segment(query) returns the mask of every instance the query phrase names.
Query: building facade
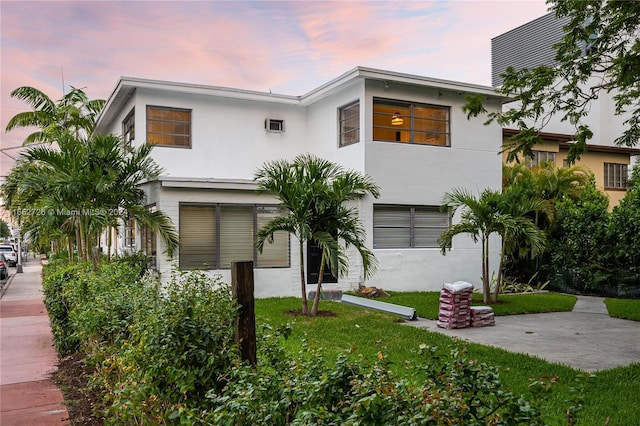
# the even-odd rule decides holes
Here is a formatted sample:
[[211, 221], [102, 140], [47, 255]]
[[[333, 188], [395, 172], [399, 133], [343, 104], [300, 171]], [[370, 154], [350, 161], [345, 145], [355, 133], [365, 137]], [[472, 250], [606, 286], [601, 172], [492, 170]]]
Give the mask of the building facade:
[[[615, 207], [626, 194], [627, 182], [631, 170], [631, 166], [640, 154], [640, 149], [615, 146], [614, 141], [623, 133], [628, 115], [615, 115], [614, 92], [608, 93], [602, 91], [596, 100], [591, 102], [589, 113], [583, 120], [593, 132], [593, 138], [588, 141], [588, 149], [575, 164], [589, 168], [594, 173], [596, 184], [610, 199], [609, 208]], [[552, 12], [491, 39], [492, 61], [492, 86], [499, 87], [502, 83], [502, 75], [509, 66], [516, 70], [529, 69], [542, 65], [551, 66], [556, 65], [554, 45], [560, 41], [564, 33], [563, 27], [569, 22], [569, 18], [558, 19]], [[558, 167], [566, 166], [566, 159], [569, 146], [574, 140], [575, 126], [567, 121], [561, 121], [560, 117], [550, 117], [540, 133], [541, 143], [534, 147], [534, 157], [530, 162], [535, 165], [540, 161], [550, 161]], [[600, 81], [598, 75], [585, 83], [585, 87], [596, 86]], [[517, 133], [517, 129], [504, 129], [503, 136], [507, 138]], [[506, 102], [504, 109], [511, 108], [510, 104]], [[587, 51], [588, 45], [582, 48]]]
[[[390, 290], [439, 290], [443, 283], [463, 280], [479, 285], [481, 274], [481, 247], [466, 234], [455, 238], [450, 251], [443, 257], [436, 241], [441, 232], [460, 218], [439, 210], [444, 193], [460, 187], [478, 193], [486, 188], [499, 189], [501, 185], [500, 149], [503, 130], [497, 125], [484, 126], [485, 116], [469, 120], [461, 109], [467, 94], [484, 94], [489, 112], [500, 110], [503, 101], [492, 88], [362, 67], [358, 67], [304, 95], [290, 96], [218, 87], [129, 78], [120, 79], [97, 123], [97, 132], [121, 134], [125, 143], [136, 144], [146, 141], [156, 144], [151, 156], [165, 169], [162, 177], [144, 185], [149, 209], [160, 209], [170, 216], [180, 235], [179, 254], [173, 259], [165, 258], [162, 241], [146, 229], [138, 229], [129, 240], [130, 247], [156, 256], [157, 270], [166, 275], [175, 265], [185, 269], [203, 269], [230, 280], [230, 261], [254, 260], [257, 297], [298, 295], [300, 291], [298, 243], [293, 236], [281, 235], [260, 254], [252, 247], [256, 231], [264, 222], [281, 213], [275, 196], [257, 193], [253, 175], [266, 161], [292, 158], [301, 153], [310, 153], [369, 175], [381, 189], [381, 198], [362, 198], [355, 203], [367, 234], [367, 246], [373, 250], [380, 264], [377, 274], [365, 283], [361, 262], [355, 251], [349, 254], [350, 272], [333, 284], [344, 290], [370, 285]], [[312, 246], [304, 248], [308, 283], [317, 281], [317, 253]], [[497, 251], [492, 253], [493, 265], [497, 265]]]

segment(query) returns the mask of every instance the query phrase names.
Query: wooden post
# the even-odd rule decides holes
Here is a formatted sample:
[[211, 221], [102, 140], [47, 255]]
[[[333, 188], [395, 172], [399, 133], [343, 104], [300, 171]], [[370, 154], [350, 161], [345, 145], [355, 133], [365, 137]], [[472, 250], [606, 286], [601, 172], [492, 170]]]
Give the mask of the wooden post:
[[253, 366], [257, 365], [256, 344], [254, 289], [253, 261], [231, 262], [232, 284], [232, 291], [233, 297], [239, 305], [239, 313], [236, 323], [235, 341], [239, 346], [241, 354], [243, 360], [247, 361]]

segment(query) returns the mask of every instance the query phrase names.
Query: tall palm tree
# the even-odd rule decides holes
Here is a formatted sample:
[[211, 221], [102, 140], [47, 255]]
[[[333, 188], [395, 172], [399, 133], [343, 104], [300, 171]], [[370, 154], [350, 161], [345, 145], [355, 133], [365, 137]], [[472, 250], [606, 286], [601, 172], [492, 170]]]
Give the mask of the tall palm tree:
[[[356, 210], [344, 207], [343, 203], [368, 195], [379, 197], [379, 187], [372, 182], [370, 178], [354, 171], [346, 171], [339, 165], [309, 154], [300, 154], [293, 161], [279, 160], [268, 162], [256, 171], [254, 178], [260, 192], [269, 192], [276, 195], [287, 212], [287, 216], [276, 217], [259, 230], [256, 240], [256, 248], [261, 252], [265, 242], [272, 242], [275, 232], [284, 231], [294, 234], [299, 241], [300, 279], [303, 314], [309, 314], [306, 292], [306, 285], [304, 265], [304, 244], [309, 241], [314, 241], [322, 250], [321, 271], [315, 298], [319, 298], [324, 270], [324, 264], [328, 262], [331, 269], [337, 275], [346, 271], [348, 264], [348, 260], [343, 247], [339, 244], [339, 240], [344, 241], [345, 247], [352, 244], [362, 256], [364, 271], [368, 278], [373, 271], [376, 263], [372, 252], [364, 246], [364, 231], [358, 220]], [[314, 301], [313, 314], [317, 314], [317, 301]]]
[[[443, 195], [442, 208], [450, 211], [452, 215], [461, 208], [460, 222], [451, 226], [439, 237], [438, 242], [443, 254], [446, 254], [447, 248], [451, 248], [453, 237], [459, 234], [465, 233], [470, 234], [474, 241], [481, 240], [483, 299], [486, 304], [497, 302], [498, 292], [501, 284], [503, 261], [510, 239], [517, 237], [523, 237], [531, 247], [532, 252], [539, 254], [544, 247], [544, 234], [528, 219], [523, 215], [532, 208], [541, 206], [522, 206], [510, 205], [500, 191], [486, 189], [477, 197], [463, 189], [456, 189]], [[493, 233], [502, 238], [502, 246], [500, 252], [500, 262], [497, 280], [493, 295], [491, 291], [490, 268], [490, 238]]]
[[121, 148], [120, 137], [113, 135], [95, 135], [88, 139], [77, 140], [68, 134], [59, 137], [57, 149], [47, 145], [29, 147], [21, 156], [20, 165], [11, 171], [1, 190], [12, 206], [30, 207], [33, 212], [43, 213], [31, 224], [41, 226], [48, 230], [57, 228], [77, 244], [79, 257], [85, 260], [91, 257], [91, 252], [100, 232], [104, 231], [114, 219], [130, 217], [158, 232], [166, 243], [168, 256], [172, 256], [178, 245], [178, 236], [169, 218], [161, 211], [149, 212], [142, 206], [144, 194], [138, 185], [144, 181], [156, 178], [162, 171], [149, 156], [152, 145], [144, 144], [125, 153]]
[[71, 90], [65, 94], [61, 99], [55, 102], [43, 92], [33, 87], [23, 86], [12, 91], [11, 96], [24, 101], [31, 106], [33, 110], [20, 113], [11, 118], [6, 127], [6, 131], [21, 127], [37, 127], [36, 131], [28, 135], [22, 145], [40, 142], [50, 143], [57, 141], [61, 134], [68, 132], [72, 134], [74, 138], [88, 137], [93, 131], [97, 117], [105, 104], [105, 100], [89, 100], [84, 91], [71, 86]]

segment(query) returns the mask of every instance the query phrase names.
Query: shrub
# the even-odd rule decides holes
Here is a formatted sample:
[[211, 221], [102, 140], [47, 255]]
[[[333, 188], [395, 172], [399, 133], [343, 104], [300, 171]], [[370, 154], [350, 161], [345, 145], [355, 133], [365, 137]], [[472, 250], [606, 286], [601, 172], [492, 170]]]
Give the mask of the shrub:
[[279, 350], [273, 334], [260, 344], [260, 363], [257, 370], [245, 365], [237, 365], [229, 371], [225, 388], [220, 391], [213, 390], [208, 394], [212, 405], [199, 416], [205, 424], [227, 425], [250, 424], [273, 425], [335, 424], [346, 425], [402, 425], [415, 424], [428, 425], [451, 424], [480, 425], [493, 424], [516, 425], [532, 425], [543, 424], [539, 412], [530, 402], [503, 389], [495, 369], [466, 358], [462, 352], [452, 351], [450, 358], [438, 359], [435, 349], [422, 345], [419, 350], [425, 357], [424, 364], [404, 367], [420, 369], [426, 373], [427, 380], [419, 383], [401, 378], [392, 372], [385, 356], [380, 352], [376, 361], [371, 363], [349, 352], [340, 353], [335, 359], [325, 359], [321, 350], [309, 342], [297, 356], [290, 356]]
[[141, 258], [129, 258], [111, 263], [102, 264], [99, 269], [94, 271], [90, 263], [69, 264], [66, 260], [59, 258], [45, 266], [43, 272], [43, 285], [45, 296], [45, 304], [49, 313], [56, 348], [61, 356], [69, 355], [82, 347], [89, 352], [127, 337], [130, 316], [135, 310], [135, 304], [140, 303], [144, 288], [139, 282], [141, 275], [145, 273], [147, 265]]
[[80, 341], [76, 335], [70, 319], [70, 313], [77, 304], [76, 295], [83, 295], [87, 286], [86, 277], [91, 272], [91, 265], [86, 263], [78, 264], [68, 264], [65, 260], [60, 259], [43, 266], [43, 279], [44, 301], [50, 320], [53, 337], [54, 345], [61, 356], [68, 355], [77, 351], [80, 345]]
[[606, 260], [606, 251], [602, 248], [608, 246], [606, 231], [609, 215], [607, 211], [608, 199], [592, 184], [586, 189], [581, 198], [576, 201], [566, 198], [556, 204], [557, 216], [549, 248], [550, 256], [551, 280], [551, 286], [564, 291], [584, 291], [597, 292], [599, 286], [604, 284], [607, 279], [606, 274], [609, 266]]
[[611, 258], [611, 263], [617, 266], [617, 275], [622, 277], [622, 284], [634, 288], [637, 293], [636, 297], [640, 297], [640, 174], [640, 166], [635, 166], [633, 174], [633, 186], [629, 188], [623, 200], [613, 210], [607, 232], [612, 243]]
[[130, 331], [129, 342], [125, 344], [119, 352], [105, 362], [101, 371], [103, 384], [107, 389], [107, 397], [110, 407], [107, 414], [107, 423], [118, 424], [160, 424], [178, 422], [181, 413], [201, 404], [210, 389], [219, 390], [226, 384], [225, 375], [231, 365], [239, 362], [239, 355], [234, 342], [234, 327], [237, 309], [232, 299], [229, 286], [222, 283], [219, 278], [212, 279], [201, 273], [180, 273], [173, 274], [171, 281], [160, 291], [156, 291], [144, 306], [140, 305]]

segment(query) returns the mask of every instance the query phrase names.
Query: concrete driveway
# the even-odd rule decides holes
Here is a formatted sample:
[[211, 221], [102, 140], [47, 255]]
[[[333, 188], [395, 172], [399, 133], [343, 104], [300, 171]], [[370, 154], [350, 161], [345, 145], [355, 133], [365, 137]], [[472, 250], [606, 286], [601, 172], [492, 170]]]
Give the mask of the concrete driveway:
[[476, 343], [498, 347], [512, 352], [523, 353], [541, 358], [550, 362], [563, 364], [578, 369], [591, 372], [618, 367], [640, 362], [640, 322], [617, 319], [609, 317], [602, 298], [579, 296], [573, 311], [568, 312], [503, 316], [496, 317], [494, 326], [477, 328], [447, 329], [436, 327], [436, 321], [421, 318], [417, 321], [405, 322], [409, 325]]

